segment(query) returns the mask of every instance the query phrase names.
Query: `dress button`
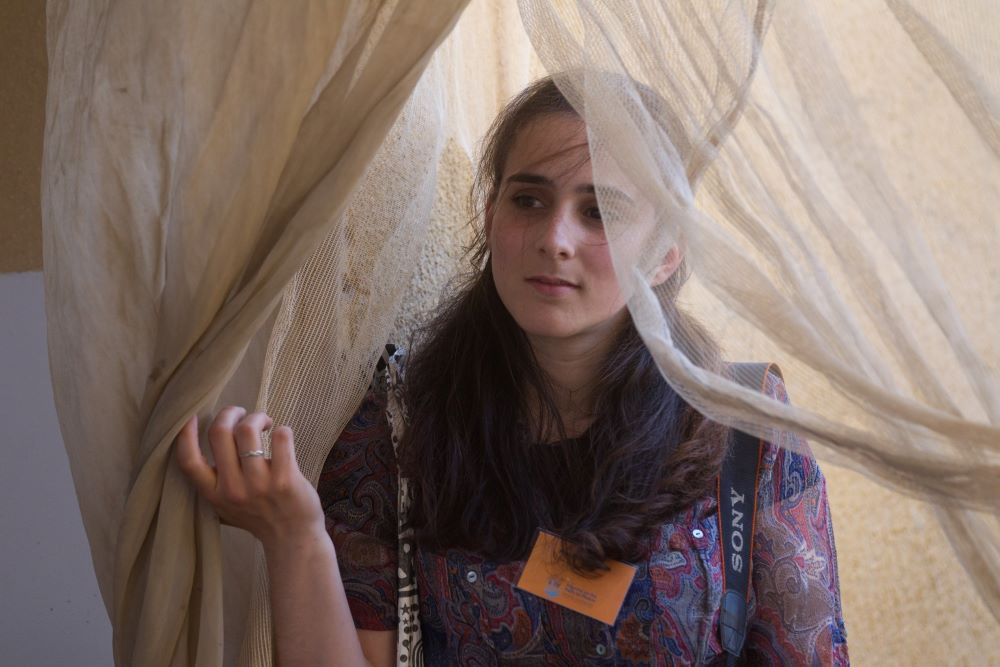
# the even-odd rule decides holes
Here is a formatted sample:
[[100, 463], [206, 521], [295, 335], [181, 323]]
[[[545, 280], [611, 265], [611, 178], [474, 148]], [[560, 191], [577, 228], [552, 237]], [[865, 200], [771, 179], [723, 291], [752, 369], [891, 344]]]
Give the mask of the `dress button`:
[[704, 532], [700, 529], [696, 528], [692, 530], [692, 536], [696, 539], [700, 539], [704, 537]]
[[596, 653], [600, 656], [604, 656], [605, 655], [607, 651], [607, 647], [603, 644], [597, 644], [595, 648]]
[[477, 573], [474, 571], [470, 571], [468, 572], [467, 573], [466, 578], [469, 583], [474, 583], [477, 581], [478, 577]]

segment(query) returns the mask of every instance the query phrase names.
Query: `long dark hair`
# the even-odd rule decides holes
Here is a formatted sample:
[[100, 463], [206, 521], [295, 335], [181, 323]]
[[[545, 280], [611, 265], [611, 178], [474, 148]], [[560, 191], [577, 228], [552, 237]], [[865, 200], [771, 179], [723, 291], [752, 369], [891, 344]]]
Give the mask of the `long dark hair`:
[[[712, 491], [725, 450], [726, 430], [695, 411], [665, 382], [630, 319], [619, 331], [594, 388], [593, 421], [584, 436], [569, 440], [554, 403], [551, 385], [538, 365], [528, 339], [501, 302], [492, 277], [485, 233], [481, 227], [469, 252], [473, 266], [451, 298], [415, 337], [406, 371], [405, 396], [409, 424], [401, 446], [401, 471], [415, 483], [413, 520], [419, 541], [428, 548], [464, 547], [499, 561], [526, 557], [538, 527], [558, 533], [567, 545], [563, 555], [580, 571], [601, 570], [606, 559], [637, 561], [649, 552], [650, 539], [665, 521]], [[541, 115], [576, 114], [550, 77], [536, 82], [508, 104], [487, 134], [472, 197], [479, 210], [498, 194], [506, 159], [519, 131]], [[663, 306], [676, 336], [690, 360], [705, 368], [719, 367], [719, 348], [697, 323], [675, 307], [675, 296], [685, 278], [683, 266], [667, 282]], [[554, 445], [539, 444], [548, 429], [541, 424], [554, 425], [564, 440]]]

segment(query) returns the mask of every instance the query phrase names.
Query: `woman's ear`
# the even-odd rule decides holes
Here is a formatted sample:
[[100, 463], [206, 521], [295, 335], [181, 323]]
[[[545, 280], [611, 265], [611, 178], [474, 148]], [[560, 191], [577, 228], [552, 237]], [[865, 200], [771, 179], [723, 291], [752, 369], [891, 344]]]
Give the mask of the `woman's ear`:
[[657, 266], [652, 275], [650, 283], [652, 287], [656, 287], [667, 281], [677, 270], [683, 259], [683, 254], [677, 244], [671, 246], [660, 265]]

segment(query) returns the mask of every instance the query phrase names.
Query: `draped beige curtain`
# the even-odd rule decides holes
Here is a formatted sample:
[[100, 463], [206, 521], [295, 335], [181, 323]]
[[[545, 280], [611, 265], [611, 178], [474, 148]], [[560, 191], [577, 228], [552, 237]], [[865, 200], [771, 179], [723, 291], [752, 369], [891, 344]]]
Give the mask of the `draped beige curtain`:
[[[436, 179], [439, 164], [470, 170], [476, 141], [504, 99], [541, 71], [549, 70], [587, 121], [597, 188], [616, 265], [633, 317], [668, 381], [708, 415], [762, 435], [789, 428], [807, 436], [820, 457], [848, 465], [891, 487], [935, 503], [949, 538], [995, 616], [1000, 617], [1000, 531], [997, 524], [1000, 433], [1000, 278], [993, 255], [1000, 239], [998, 6], [988, 0], [953, 3], [895, 0], [853, 2], [534, 0], [473, 2], [448, 38], [464, 1], [227, 3], [49, 0], [50, 79], [43, 182], [46, 288], [53, 381], [60, 420], [102, 593], [113, 619], [117, 664], [270, 664], [270, 634], [262, 560], [246, 536], [220, 529], [168, 461], [168, 443], [187, 415], [225, 403], [255, 403], [295, 429], [302, 471], [315, 480], [330, 444], [360, 398], [421, 251], [430, 221], [461, 206], [463, 194]], [[644, 269], [674, 242], [682, 247], [693, 276], [681, 298], [722, 342], [728, 359], [779, 361], [793, 390], [794, 406], [775, 403], [690, 363], [691, 341], [672, 328]], [[453, 234], [429, 239], [435, 249], [456, 244]], [[631, 194], [625, 202], [608, 185]]]
[[[188, 414], [211, 406], [254, 335], [273, 310], [286, 284], [324, 239], [337, 232], [350, 197], [417, 82], [434, 49], [452, 27], [465, 3], [461, 0], [262, 3], [181, 1], [168, 3], [106, 0], [84, 3], [53, 0], [48, 6], [50, 79], [44, 161], [44, 229], [47, 307], [54, 392], [99, 583], [114, 626], [117, 665], [216, 665], [222, 663], [222, 560], [217, 519], [196, 498], [169, 458], [171, 440]], [[365, 387], [366, 368], [378, 344], [357, 318], [339, 340], [356, 358], [333, 360], [343, 372], [338, 409], [327, 418], [342, 423]], [[358, 243], [394, 236], [393, 219], [371, 230]], [[339, 286], [349, 304], [353, 283]]]
[[[361, 398], [359, 393], [371, 379], [376, 356], [395, 328], [394, 318], [428, 235], [430, 218], [449, 215], [443, 208], [459, 206], [464, 194], [438, 187], [440, 162], [451, 161], [449, 172], [471, 173], [470, 155], [501, 104], [539, 72], [514, 4], [479, 2], [468, 8], [451, 34], [436, 51], [409, 101], [369, 167], [344, 216], [343, 220], [320, 245], [287, 286], [269, 341], [257, 404], [277, 421], [294, 427], [298, 461], [305, 474], [315, 482], [332, 444]], [[266, 571], [262, 551], [257, 551], [246, 623], [227, 635], [227, 642], [243, 637], [239, 650], [239, 665], [270, 665], [271, 636]], [[433, 248], [452, 247], [457, 239], [439, 235], [428, 240]], [[438, 295], [427, 293], [424, 306], [430, 309]], [[230, 576], [243, 583], [248, 577]]]
[[[1000, 620], [1000, 349], [996, 342], [1000, 297], [994, 254], [1000, 231], [997, 214], [1000, 167], [996, 150], [998, 94], [996, 29], [1000, 12], [995, 3], [893, 2], [853, 4], [711, 0], [700, 3], [520, 0], [531, 41], [558, 82], [586, 119], [602, 213], [631, 314], [666, 378], [692, 403], [715, 418], [765, 436], [786, 428], [805, 435], [822, 454], [899, 489], [938, 504], [942, 525], [993, 614]], [[675, 328], [645, 276], [674, 242], [684, 248], [693, 276], [690, 306], [721, 340], [730, 359], [776, 359], [789, 370], [797, 405], [790, 407], [747, 390], [736, 381], [693, 366], [688, 352], [697, 344]], [[846, 33], [838, 22], [852, 7], [868, 13], [867, 28]], [[601, 183], [631, 195], [626, 201]], [[650, 221], [636, 214], [654, 210]]]

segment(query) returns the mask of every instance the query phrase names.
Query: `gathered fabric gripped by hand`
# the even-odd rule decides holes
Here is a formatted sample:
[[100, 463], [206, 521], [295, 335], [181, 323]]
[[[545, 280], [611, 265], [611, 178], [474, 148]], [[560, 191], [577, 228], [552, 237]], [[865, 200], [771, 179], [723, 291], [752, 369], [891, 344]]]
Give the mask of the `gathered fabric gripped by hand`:
[[298, 535], [324, 530], [324, 517], [317, 493], [301, 472], [295, 460], [293, 434], [287, 426], [276, 427], [271, 435], [272, 458], [263, 457], [262, 433], [272, 428], [273, 420], [263, 412], [248, 413], [243, 407], [229, 406], [219, 412], [207, 430], [207, 434], [215, 465], [208, 463], [199, 446], [197, 415], [193, 416], [184, 426], [175, 440], [175, 455], [181, 469], [193, 483], [198, 491], [213, 507], [225, 523], [247, 530], [260, 540], [266, 547], [288, 541]]

